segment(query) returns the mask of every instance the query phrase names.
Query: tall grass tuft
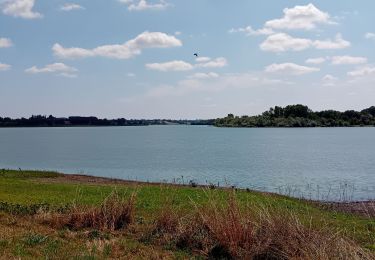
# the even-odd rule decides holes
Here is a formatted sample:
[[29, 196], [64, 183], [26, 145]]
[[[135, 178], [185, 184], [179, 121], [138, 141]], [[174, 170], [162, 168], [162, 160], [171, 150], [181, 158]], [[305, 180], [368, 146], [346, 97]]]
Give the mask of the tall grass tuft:
[[168, 206], [157, 218], [151, 232], [156, 239], [162, 244], [173, 245], [180, 248], [198, 252], [215, 259], [373, 259], [373, 255], [365, 251], [353, 242], [342, 237], [337, 232], [326, 227], [313, 227], [303, 221], [296, 215], [287, 211], [277, 210], [271, 206], [257, 207], [249, 205], [241, 207], [233, 194], [226, 200], [214, 199], [210, 198], [208, 204], [204, 206], [195, 206], [195, 210], [186, 214], [178, 213]]
[[125, 228], [134, 221], [135, 210], [136, 194], [134, 193], [127, 199], [121, 198], [117, 192], [113, 192], [103, 201], [101, 205], [96, 207], [94, 206], [89, 207], [85, 206], [76, 205], [71, 208], [69, 212], [58, 214], [53, 214], [44, 217], [48, 223], [57, 228], [61, 228], [66, 227], [72, 229], [94, 228], [100, 230], [106, 230], [113, 231]]

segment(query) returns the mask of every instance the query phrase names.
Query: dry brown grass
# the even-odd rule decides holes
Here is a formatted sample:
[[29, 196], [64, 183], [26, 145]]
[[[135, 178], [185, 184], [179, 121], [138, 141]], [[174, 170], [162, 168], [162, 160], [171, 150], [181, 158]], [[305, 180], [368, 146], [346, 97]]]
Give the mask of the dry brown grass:
[[66, 227], [72, 229], [95, 228], [93, 229], [113, 231], [125, 228], [134, 221], [136, 194], [134, 193], [127, 199], [121, 198], [117, 192], [114, 192], [104, 200], [101, 205], [97, 207], [81, 206], [75, 205], [67, 213], [52, 213], [40, 214], [40, 218], [55, 228], [61, 228]]
[[171, 245], [203, 254], [210, 258], [229, 259], [374, 259], [374, 256], [364, 250], [353, 242], [348, 240], [326, 227], [317, 228], [302, 222], [298, 217], [290, 212], [281, 211], [268, 206], [257, 208], [249, 205], [241, 208], [234, 195], [225, 202], [213, 199], [205, 206], [196, 206], [194, 211], [187, 214], [175, 210], [168, 205], [157, 218], [151, 232], [151, 237], [163, 244]]

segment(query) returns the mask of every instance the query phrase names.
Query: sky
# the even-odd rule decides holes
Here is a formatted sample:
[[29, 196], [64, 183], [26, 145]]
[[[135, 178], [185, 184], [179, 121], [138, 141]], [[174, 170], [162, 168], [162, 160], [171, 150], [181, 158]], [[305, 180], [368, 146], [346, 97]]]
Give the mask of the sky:
[[342, 111], [350, 109], [360, 110], [375, 104], [375, 15], [375, 0], [312, 1], [272, 0], [255, 1], [241, 0], [65, 0], [0, 0], [0, 117], [27, 117], [38, 114], [60, 116], [97, 116], [103, 118], [133, 118], [202, 119], [222, 117], [230, 113], [238, 115], [256, 115], [276, 105], [304, 104], [315, 110], [333, 109]]

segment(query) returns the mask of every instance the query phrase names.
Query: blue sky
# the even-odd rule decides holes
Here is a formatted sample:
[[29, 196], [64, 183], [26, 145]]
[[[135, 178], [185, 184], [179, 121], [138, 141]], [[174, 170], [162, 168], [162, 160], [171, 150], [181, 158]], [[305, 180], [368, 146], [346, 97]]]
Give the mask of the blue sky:
[[[89, 115], [111, 118], [212, 118], [224, 116], [229, 113], [240, 115], [258, 114], [272, 106], [304, 103], [314, 110], [329, 109], [362, 109], [375, 104], [375, 32], [374, 1], [276, 1], [266, 0], [258, 2], [243, 0], [163, 0], [0, 0], [0, 116], [21, 117], [36, 114], [52, 114], [56, 116]], [[197, 59], [194, 55], [195, 51], [200, 55]]]

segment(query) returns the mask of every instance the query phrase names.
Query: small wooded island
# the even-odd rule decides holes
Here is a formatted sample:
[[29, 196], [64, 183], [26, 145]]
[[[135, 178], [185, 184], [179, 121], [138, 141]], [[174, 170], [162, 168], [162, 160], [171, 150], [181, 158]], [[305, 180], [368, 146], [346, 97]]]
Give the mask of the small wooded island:
[[328, 110], [317, 112], [313, 111], [305, 105], [298, 104], [296, 105], [290, 105], [283, 107], [276, 106], [261, 114], [263, 115], [251, 116], [235, 116], [231, 114], [224, 118], [216, 119], [214, 125], [218, 127], [339, 127], [362, 126], [375, 126], [375, 106], [372, 106], [359, 112], [358, 111], [350, 110], [343, 112], [332, 110]]

